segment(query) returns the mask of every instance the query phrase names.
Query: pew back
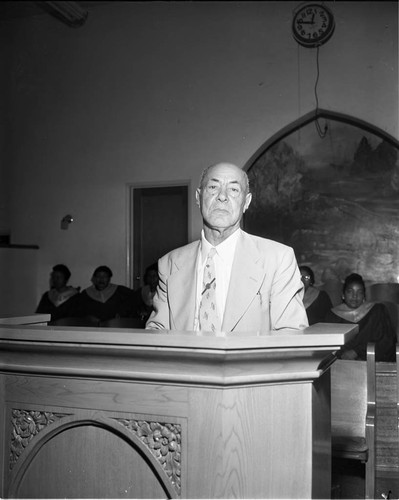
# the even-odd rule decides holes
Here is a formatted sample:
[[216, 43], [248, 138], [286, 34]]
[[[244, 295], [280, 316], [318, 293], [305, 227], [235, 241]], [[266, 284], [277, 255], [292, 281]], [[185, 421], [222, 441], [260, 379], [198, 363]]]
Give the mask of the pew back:
[[331, 369], [331, 413], [332, 435], [335, 439], [342, 437], [346, 440], [350, 439], [358, 440], [362, 437], [365, 441], [366, 433], [367, 393], [367, 362], [359, 361], [337, 360], [333, 365]]
[[332, 443], [332, 455], [337, 458], [359, 460], [366, 464], [365, 481], [365, 498], [375, 498], [375, 456], [376, 394], [376, 381], [375, 344], [369, 344], [367, 348], [367, 361], [357, 361], [337, 360], [331, 367], [331, 421]]
[[399, 447], [398, 424], [398, 410], [397, 412], [398, 400], [397, 363], [378, 362], [376, 365], [376, 399], [378, 424], [376, 430], [376, 464], [377, 474], [381, 473], [384, 475], [392, 474], [399, 475]]

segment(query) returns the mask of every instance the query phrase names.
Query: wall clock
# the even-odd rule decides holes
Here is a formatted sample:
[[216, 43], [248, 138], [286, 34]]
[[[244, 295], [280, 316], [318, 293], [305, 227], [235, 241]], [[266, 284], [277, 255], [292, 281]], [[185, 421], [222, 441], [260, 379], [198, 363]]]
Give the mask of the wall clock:
[[328, 41], [334, 32], [335, 24], [333, 13], [324, 4], [311, 3], [302, 6], [295, 11], [292, 26], [293, 37], [299, 44], [305, 47], [312, 48], [320, 46]]

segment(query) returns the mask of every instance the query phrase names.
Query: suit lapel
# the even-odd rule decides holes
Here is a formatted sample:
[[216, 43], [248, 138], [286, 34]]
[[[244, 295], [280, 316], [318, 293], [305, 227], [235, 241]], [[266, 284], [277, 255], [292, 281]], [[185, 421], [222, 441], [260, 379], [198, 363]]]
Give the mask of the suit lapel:
[[249, 236], [243, 231], [238, 241], [233, 262], [232, 271], [227, 297], [225, 310], [222, 327], [222, 331], [232, 331], [247, 309], [255, 296], [258, 292], [264, 276], [264, 271], [259, 263], [260, 255], [256, 246]]
[[170, 308], [174, 325], [171, 325], [173, 329], [180, 330], [193, 330], [194, 326], [194, 322], [196, 299], [196, 283], [198, 250], [200, 242], [195, 242], [195, 244], [191, 245], [180, 253], [173, 263], [174, 269], [170, 276], [168, 285], [169, 289], [168, 295], [170, 303]]

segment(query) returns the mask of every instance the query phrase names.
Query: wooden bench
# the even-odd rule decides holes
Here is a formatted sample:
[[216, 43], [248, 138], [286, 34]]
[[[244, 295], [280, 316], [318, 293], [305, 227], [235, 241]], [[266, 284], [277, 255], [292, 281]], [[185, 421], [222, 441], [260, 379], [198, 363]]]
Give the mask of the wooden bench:
[[397, 368], [396, 363], [377, 362], [376, 367], [376, 408], [378, 421], [378, 425], [376, 429], [376, 470], [383, 473], [399, 473], [399, 459], [398, 448], [399, 444], [397, 427], [398, 423], [397, 405], [398, 399]]
[[381, 485], [377, 492], [379, 498], [379, 490], [387, 492], [392, 489], [397, 496], [399, 489], [399, 377], [398, 373], [399, 355], [399, 344], [396, 345], [396, 363], [376, 362], [376, 412], [378, 423], [376, 427], [376, 471], [377, 483]]
[[331, 416], [332, 458], [357, 460], [365, 463], [365, 498], [375, 499], [376, 481], [375, 457], [376, 443], [376, 377], [375, 344], [369, 344], [367, 348], [367, 361], [356, 361], [338, 360], [331, 366]]

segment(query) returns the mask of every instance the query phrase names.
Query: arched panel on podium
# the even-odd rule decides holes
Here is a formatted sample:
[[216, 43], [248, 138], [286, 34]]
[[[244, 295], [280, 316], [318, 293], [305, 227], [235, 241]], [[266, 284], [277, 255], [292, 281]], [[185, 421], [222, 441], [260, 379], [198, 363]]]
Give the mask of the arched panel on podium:
[[[65, 414], [62, 407], [49, 411], [41, 411], [36, 409], [24, 410], [13, 408], [11, 412], [11, 437], [10, 474], [8, 492], [9, 498], [178, 498], [180, 493], [180, 477], [175, 473], [180, 471], [180, 459], [173, 468], [169, 465], [176, 460], [176, 456], [180, 451], [180, 439], [181, 425], [162, 422], [147, 421], [137, 418], [112, 417], [101, 412], [78, 410], [75, 415]], [[51, 470], [51, 476], [42, 472]], [[167, 449], [162, 449], [165, 442]]]

